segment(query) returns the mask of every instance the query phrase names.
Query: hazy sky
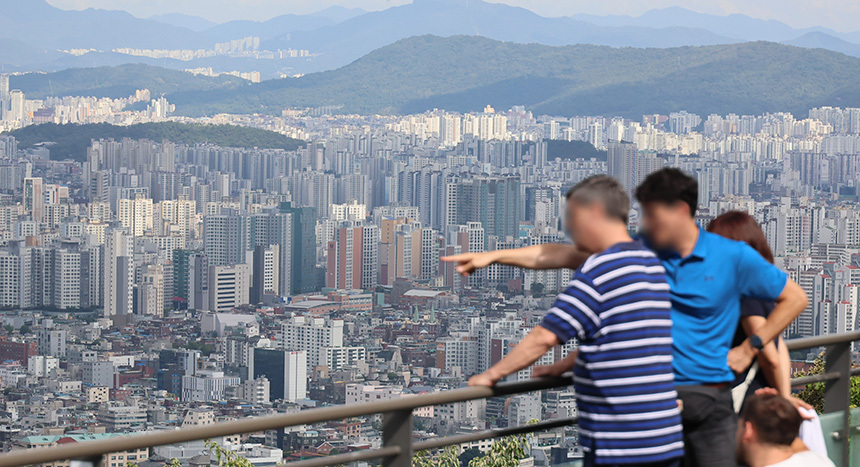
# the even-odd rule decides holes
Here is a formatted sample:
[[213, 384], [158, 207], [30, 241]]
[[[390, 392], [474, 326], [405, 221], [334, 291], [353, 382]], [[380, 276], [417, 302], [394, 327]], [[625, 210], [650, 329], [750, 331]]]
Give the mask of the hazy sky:
[[[704, 13], [719, 14], [741, 13], [764, 19], [775, 19], [796, 27], [823, 26], [842, 31], [860, 30], [860, 2], [853, 0], [688, 0], [681, 2], [677, 0], [511, 0], [495, 1], [525, 7], [545, 16], [563, 16], [578, 13], [639, 15], [650, 9], [678, 5]], [[409, 2], [409, 0], [47, 0], [53, 5], [67, 9], [81, 9], [89, 7], [126, 10], [138, 16], [144, 17], [156, 14], [176, 12], [197, 15], [218, 22], [234, 19], [249, 19], [262, 20], [285, 13], [308, 13], [333, 5], [362, 8], [368, 10], [378, 10]]]

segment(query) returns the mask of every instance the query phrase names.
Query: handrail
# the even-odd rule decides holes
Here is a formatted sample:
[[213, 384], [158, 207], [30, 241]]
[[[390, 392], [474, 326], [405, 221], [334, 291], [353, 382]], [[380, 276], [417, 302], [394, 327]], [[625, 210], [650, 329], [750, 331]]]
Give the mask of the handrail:
[[[0, 455], [0, 467], [13, 467], [77, 459], [93, 459], [105, 454], [239, 434], [253, 433], [273, 429], [379, 414], [409, 414], [416, 408], [495, 397], [570, 386], [573, 382], [570, 374], [561, 377], [532, 379], [521, 381], [501, 383], [493, 387], [468, 387], [371, 403], [317, 408], [290, 414], [281, 414], [223, 422], [205, 426], [162, 431], [42, 448], [14, 450]], [[532, 425], [482, 431], [412, 443], [410, 447], [416, 450], [435, 449], [446, 446], [513, 434], [519, 434], [571, 425], [575, 419], [548, 420]], [[387, 444], [376, 450], [361, 451], [294, 462], [289, 464], [298, 467], [324, 466], [334, 463], [412, 455], [399, 446]], [[842, 334], [811, 337], [786, 341], [787, 347], [792, 350], [828, 346], [841, 346], [844, 350], [849, 343], [860, 340], [860, 330]], [[850, 360], [840, 368], [828, 368], [825, 373], [795, 379], [792, 383], [826, 382], [841, 380], [844, 375], [860, 374], [860, 369], [850, 369]], [[844, 358], [844, 352], [836, 358]], [[411, 431], [411, 416], [408, 422]], [[383, 429], [383, 439], [387, 435]]]
[[799, 350], [838, 344], [860, 340], [860, 331], [846, 332], [848, 333], [832, 334], [787, 340], [786, 342], [788, 350]]
[[572, 377], [566, 377], [534, 379], [499, 384], [494, 387], [468, 387], [391, 400], [361, 404], [326, 407], [289, 414], [282, 414], [223, 422], [211, 425], [117, 437], [104, 440], [83, 442], [39, 449], [16, 450], [0, 455], [0, 467], [13, 467], [23, 465], [45, 463], [71, 459], [91, 458], [106, 453], [128, 451], [151, 447], [239, 434], [253, 433], [267, 430], [404, 410], [410, 410], [422, 407], [509, 395], [572, 385]]

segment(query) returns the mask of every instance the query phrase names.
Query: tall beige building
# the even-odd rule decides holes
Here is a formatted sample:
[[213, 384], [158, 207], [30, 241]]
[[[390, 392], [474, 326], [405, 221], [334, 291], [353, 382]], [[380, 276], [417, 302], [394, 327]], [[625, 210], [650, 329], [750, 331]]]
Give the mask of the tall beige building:
[[153, 203], [151, 199], [138, 196], [134, 199], [120, 199], [118, 203], [118, 219], [122, 225], [127, 229], [132, 236], [137, 237], [141, 236], [153, 230]]

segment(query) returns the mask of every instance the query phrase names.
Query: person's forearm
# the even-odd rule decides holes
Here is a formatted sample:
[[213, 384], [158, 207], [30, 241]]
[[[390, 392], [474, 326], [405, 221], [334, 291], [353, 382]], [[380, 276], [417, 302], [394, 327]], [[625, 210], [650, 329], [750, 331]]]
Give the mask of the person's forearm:
[[578, 350], [575, 350], [568, 353], [566, 357], [555, 363], [564, 369], [564, 371], [570, 371], [574, 366], [576, 362], [578, 355]]
[[788, 348], [784, 340], [780, 340], [778, 344], [779, 374], [780, 385], [776, 387], [785, 398], [791, 396], [791, 362]]
[[[783, 291], [778, 299], [775, 307], [762, 326], [755, 330], [755, 334], [761, 339], [762, 344], [766, 345], [776, 339], [784, 330], [806, 307], [808, 303], [808, 299], [804, 291], [793, 280], [788, 280]], [[758, 352], [751, 344], [748, 337], [742, 344], [730, 350], [728, 357], [728, 363], [731, 369], [738, 373], [747, 369]]]
[[[781, 361], [779, 348], [785, 348], [782, 343], [778, 349], [777, 345], [779, 338], [774, 342], [768, 343], [758, 355], [757, 359], [759, 363], [761, 371], [770, 386], [778, 391], [780, 395], [786, 397], [790, 395], [790, 386], [787, 379], [784, 379], [783, 362]], [[755, 334], [766, 323], [766, 318], [762, 316], [747, 316], [742, 318], [741, 323], [745, 333], [749, 336]]]
[[491, 252], [492, 258], [495, 263], [530, 269], [544, 269], [577, 268], [586, 260], [589, 255], [576, 249], [573, 245], [550, 243], [519, 248], [515, 249], [497, 250]]
[[494, 381], [499, 381], [509, 375], [528, 367], [534, 363], [542, 356], [560, 342], [557, 336], [550, 331], [538, 325], [534, 330], [527, 335], [511, 352], [500, 361], [487, 370], [486, 374]]
[[789, 279], [783, 292], [778, 299], [775, 307], [768, 317], [763, 326], [756, 330], [756, 334], [761, 338], [762, 342], [766, 344], [775, 340], [803, 311], [808, 304], [808, 299], [804, 291], [793, 281]]
[[766, 345], [758, 355], [757, 359], [761, 370], [765, 377], [769, 385], [778, 391], [780, 395], [787, 397], [790, 393], [790, 388], [785, 385], [789, 382], [782, 379], [783, 374], [778, 350], [776, 344], [772, 342]]

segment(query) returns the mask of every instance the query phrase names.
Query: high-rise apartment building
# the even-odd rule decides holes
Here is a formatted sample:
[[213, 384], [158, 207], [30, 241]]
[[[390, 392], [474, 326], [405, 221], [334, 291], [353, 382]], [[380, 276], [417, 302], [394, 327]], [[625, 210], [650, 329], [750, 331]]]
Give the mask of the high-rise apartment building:
[[10, 85], [9, 74], [3, 72], [0, 76], [0, 121], [6, 120], [10, 111]]
[[25, 212], [29, 214], [36, 222], [41, 222], [44, 216], [45, 197], [43, 179], [39, 177], [28, 177], [24, 179], [23, 196], [23, 203]]
[[128, 234], [126, 230], [121, 228], [111, 228], [106, 234], [104, 249], [104, 263], [102, 281], [104, 285], [104, 316], [109, 317], [120, 315], [128, 315], [133, 313], [134, 261], [134, 244], [132, 236]]
[[664, 159], [654, 151], [639, 150], [634, 143], [619, 141], [610, 141], [607, 147], [607, 167], [609, 175], [619, 180], [629, 193], [633, 192], [640, 182], [649, 174], [662, 168], [665, 163]]
[[[278, 252], [277, 264], [286, 266], [277, 268], [277, 281], [272, 278], [269, 283], [272, 287], [276, 281], [279, 287], [272, 291], [281, 296], [288, 296], [292, 294], [292, 275], [294, 271], [292, 267], [293, 241], [293, 214], [281, 212], [272, 206], [259, 213], [251, 214], [248, 218], [248, 243], [250, 248], [261, 248], [270, 249], [270, 253]], [[264, 256], [260, 258], [255, 257], [253, 261], [263, 260], [265, 263], [265, 249], [260, 253]], [[275, 266], [270, 260], [270, 268]]]
[[327, 253], [326, 286], [341, 289], [369, 289], [375, 287], [379, 282], [379, 227], [372, 224], [365, 224], [353, 221], [347, 221], [337, 229], [333, 240], [328, 242]]
[[138, 307], [137, 313], [141, 315], [158, 316], [162, 316], [165, 310], [166, 303], [165, 294], [170, 292], [166, 291], [165, 280], [165, 270], [164, 265], [158, 264], [150, 264], [144, 266], [137, 289], [138, 293], [137, 301]]
[[465, 225], [471, 222], [481, 222], [486, 236], [494, 235], [501, 237], [510, 236], [515, 237], [519, 236], [519, 224], [521, 219], [520, 208], [520, 178], [515, 176], [489, 177], [482, 176], [456, 182], [448, 183], [447, 190], [445, 225]]
[[217, 214], [204, 216], [204, 226], [203, 230], [205, 254], [209, 259], [211, 265], [221, 266], [244, 263], [246, 259], [246, 253], [249, 243], [248, 217], [233, 210], [225, 209], [221, 214]]
[[[291, 203], [281, 203], [280, 208], [281, 212], [291, 215], [291, 226], [290, 261], [289, 266], [281, 260], [282, 269], [286, 268], [292, 271], [289, 276], [291, 294], [307, 293], [319, 290], [322, 285], [321, 275], [317, 274], [316, 261], [316, 235], [315, 230], [319, 211], [314, 207], [293, 207]], [[283, 252], [281, 257], [285, 258]], [[283, 281], [285, 276], [281, 275]]]

